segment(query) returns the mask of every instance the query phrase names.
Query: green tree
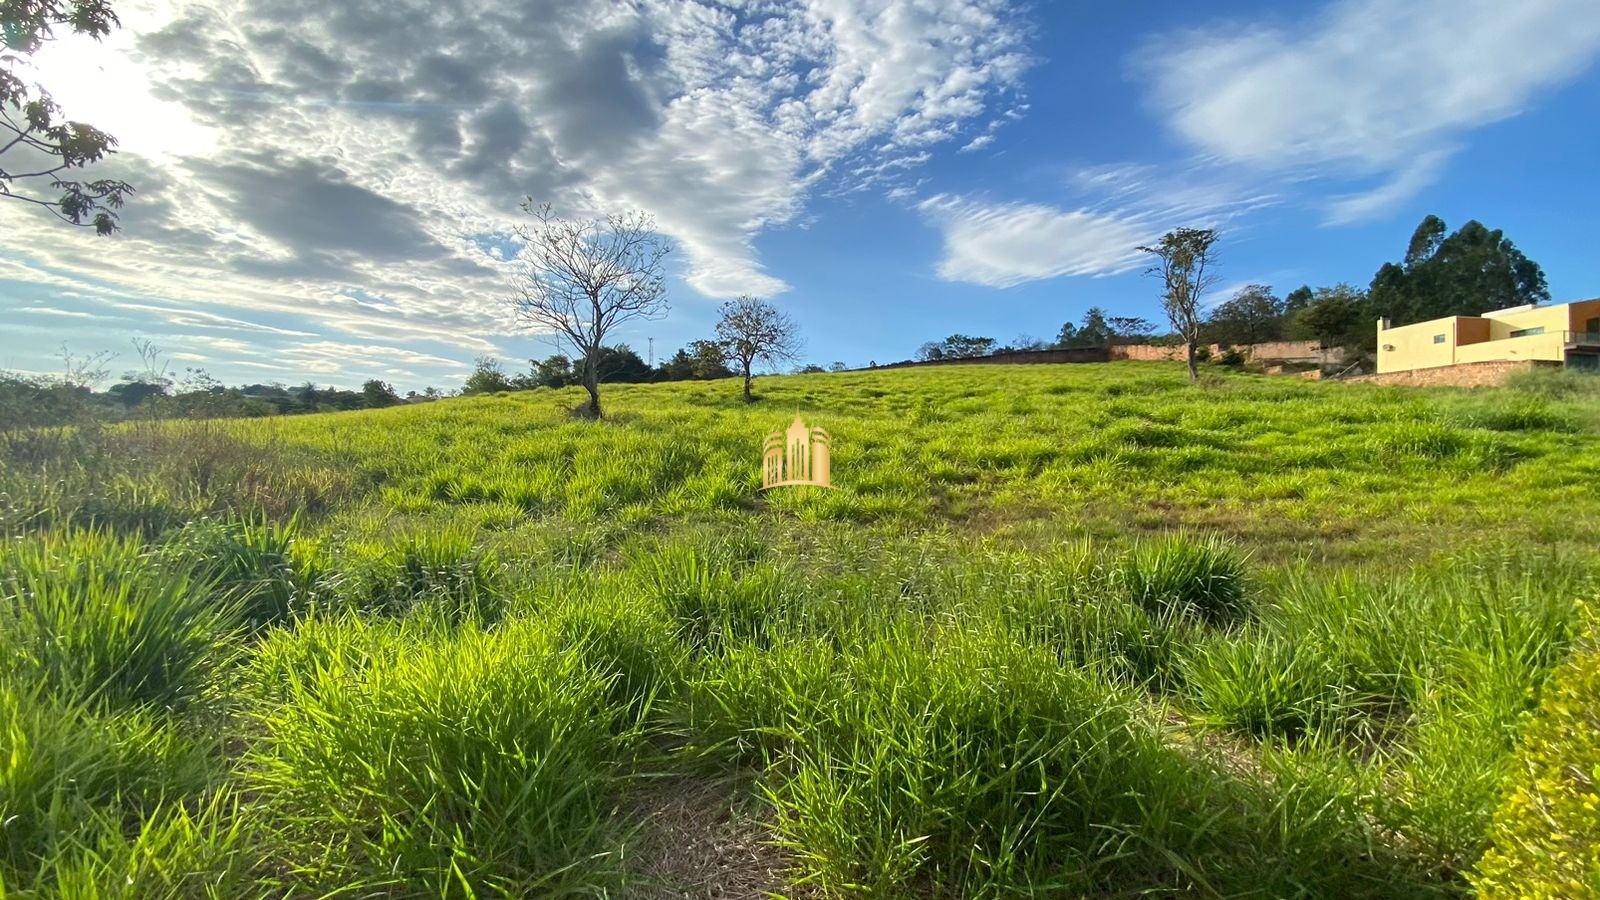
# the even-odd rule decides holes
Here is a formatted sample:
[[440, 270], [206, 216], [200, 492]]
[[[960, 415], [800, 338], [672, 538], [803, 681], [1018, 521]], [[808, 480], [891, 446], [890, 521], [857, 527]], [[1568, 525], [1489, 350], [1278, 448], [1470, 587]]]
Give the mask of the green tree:
[[993, 338], [953, 334], [945, 339], [940, 345], [943, 358], [969, 358], [989, 355], [995, 348], [998, 342]]
[[1211, 311], [1205, 323], [1205, 337], [1210, 341], [1225, 345], [1248, 345], [1279, 339], [1283, 328], [1284, 304], [1273, 293], [1268, 285], [1252, 284], [1243, 288], [1230, 299], [1220, 304]]
[[560, 388], [577, 383], [578, 376], [569, 357], [558, 353], [541, 360], [530, 360], [530, 372], [526, 379], [528, 387], [539, 387]]
[[1147, 276], [1158, 278], [1162, 284], [1162, 304], [1174, 332], [1185, 341], [1188, 370], [1191, 381], [1198, 381], [1197, 350], [1202, 322], [1201, 305], [1205, 292], [1215, 284], [1215, 247], [1220, 235], [1213, 229], [1179, 228], [1167, 233], [1153, 246], [1142, 246], [1136, 249], [1154, 257], [1157, 261], [1145, 270]]
[[1059, 348], [1108, 346], [1114, 334], [1113, 330], [1104, 311], [1097, 305], [1087, 310], [1080, 324], [1065, 323], [1058, 333], [1055, 345]]
[[1369, 287], [1368, 318], [1388, 317], [1397, 325], [1456, 315], [1476, 316], [1495, 309], [1546, 302], [1550, 299], [1545, 275], [1539, 265], [1525, 256], [1500, 230], [1490, 230], [1474, 219], [1449, 235], [1444, 220], [1430, 214], [1416, 227], [1401, 263], [1385, 263], [1376, 273]]
[[401, 401], [391, 384], [378, 379], [371, 379], [363, 382], [362, 391], [363, 404], [367, 408], [383, 408], [399, 404]]
[[463, 386], [462, 394], [468, 395], [499, 392], [512, 390], [514, 386], [506, 375], [500, 362], [491, 356], [480, 356], [475, 360], [474, 369]]
[[[98, 235], [109, 235], [117, 229], [116, 212], [134, 189], [126, 183], [115, 179], [77, 180], [71, 175], [115, 152], [116, 138], [85, 123], [61, 119], [61, 110], [44, 89], [30, 84], [18, 71], [26, 69], [26, 58], [55, 37], [61, 28], [99, 40], [120, 23], [107, 0], [0, 0], [0, 165], [0, 196], [40, 206], [71, 225], [94, 228]], [[48, 186], [51, 193], [43, 196], [33, 185]]]
[[699, 380], [706, 380], [732, 377], [735, 373], [726, 364], [725, 350], [719, 342], [712, 340], [696, 340], [691, 342], [688, 349], [692, 364], [690, 377]]
[[1314, 290], [1308, 285], [1303, 285], [1286, 294], [1283, 303], [1283, 311], [1286, 316], [1304, 309], [1309, 306], [1314, 297]]
[[1341, 283], [1329, 288], [1318, 288], [1309, 306], [1296, 313], [1293, 322], [1293, 335], [1300, 339], [1313, 338], [1319, 340], [1324, 348], [1359, 342], [1366, 319], [1367, 298], [1360, 290], [1346, 283]]
[[653, 373], [647, 362], [626, 344], [620, 344], [615, 346], [603, 347], [597, 357], [597, 372], [600, 382], [629, 383], [639, 383], [651, 381]]

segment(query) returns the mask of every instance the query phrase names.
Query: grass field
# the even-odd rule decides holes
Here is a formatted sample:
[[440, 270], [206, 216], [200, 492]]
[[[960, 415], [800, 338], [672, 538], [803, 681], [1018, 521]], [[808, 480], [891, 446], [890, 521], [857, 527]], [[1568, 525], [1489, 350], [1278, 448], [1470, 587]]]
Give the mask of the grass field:
[[[414, 896], [1327, 897], [1517, 896], [1500, 831], [1524, 757], [1563, 766], [1518, 744], [1557, 671], [1585, 672], [1584, 602], [1596, 598], [1600, 494], [1600, 380], [1548, 374], [1493, 391], [1415, 390], [1223, 374], [1191, 387], [1178, 363], [1025, 367], [965, 366], [762, 379], [748, 407], [732, 381], [608, 387], [606, 422], [570, 420], [579, 392], [534, 391], [359, 413], [0, 434], [0, 897]], [[835, 490], [759, 491], [760, 440], [798, 412], [832, 434]]]

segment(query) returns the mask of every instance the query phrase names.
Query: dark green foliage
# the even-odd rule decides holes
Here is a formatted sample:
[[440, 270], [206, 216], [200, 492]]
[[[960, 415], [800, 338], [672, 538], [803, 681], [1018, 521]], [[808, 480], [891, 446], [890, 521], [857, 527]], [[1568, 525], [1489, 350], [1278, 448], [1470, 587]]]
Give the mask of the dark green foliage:
[[962, 334], [953, 334], [941, 341], [924, 344], [919, 350], [918, 358], [930, 361], [944, 359], [971, 358], [986, 356], [993, 352], [998, 343], [994, 338], [969, 336]]
[[1367, 298], [1360, 290], [1342, 283], [1330, 288], [1318, 288], [1308, 305], [1294, 314], [1288, 325], [1290, 335], [1298, 339], [1318, 339], [1325, 348], [1356, 343], [1375, 330], [1373, 323], [1367, 321]]
[[1471, 221], [1447, 236], [1445, 223], [1436, 216], [1428, 215], [1418, 227], [1411, 240], [1402, 265], [1386, 264], [1377, 272], [1369, 290], [1371, 317], [1388, 316], [1396, 326], [1452, 315], [1476, 316], [1488, 311], [1551, 300], [1543, 270], [1519, 250], [1500, 230], [1490, 230], [1476, 221]]
[[1277, 340], [1283, 336], [1284, 303], [1275, 296], [1268, 285], [1252, 284], [1242, 289], [1232, 298], [1218, 305], [1209, 313], [1202, 331], [1202, 339], [1223, 345], [1244, 345]]

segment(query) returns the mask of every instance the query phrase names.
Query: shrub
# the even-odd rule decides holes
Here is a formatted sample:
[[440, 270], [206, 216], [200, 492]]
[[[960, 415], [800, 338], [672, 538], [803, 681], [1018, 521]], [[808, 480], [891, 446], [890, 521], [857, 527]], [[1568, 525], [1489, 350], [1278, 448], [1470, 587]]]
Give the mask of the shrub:
[[1590, 615], [1590, 634], [1554, 674], [1537, 712], [1523, 727], [1516, 765], [1490, 832], [1491, 847], [1477, 863], [1471, 879], [1481, 897], [1541, 900], [1600, 896], [1600, 616]]
[[1137, 544], [1125, 558], [1121, 567], [1121, 579], [1127, 593], [1136, 603], [1153, 612], [1191, 615], [1210, 623], [1224, 624], [1242, 618], [1247, 612], [1244, 584], [1245, 564], [1239, 553], [1221, 539], [1175, 534]]

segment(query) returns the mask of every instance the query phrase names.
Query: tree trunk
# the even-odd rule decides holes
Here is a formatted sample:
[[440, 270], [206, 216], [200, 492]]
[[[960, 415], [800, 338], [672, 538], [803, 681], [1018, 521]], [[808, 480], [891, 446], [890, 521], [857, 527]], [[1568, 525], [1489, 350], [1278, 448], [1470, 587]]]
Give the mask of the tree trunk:
[[752, 377], [748, 368], [744, 371], [743, 380], [743, 398], [744, 402], [749, 403], [753, 401], [751, 387], [752, 381]]
[[1197, 356], [1196, 340], [1192, 338], [1187, 341], [1187, 363], [1189, 378], [1192, 382], [1198, 381]]
[[598, 383], [597, 360], [597, 349], [586, 354], [583, 377], [583, 385], [589, 396], [586, 407], [582, 408], [582, 414], [585, 418], [596, 419], [601, 418], [601, 410]]

